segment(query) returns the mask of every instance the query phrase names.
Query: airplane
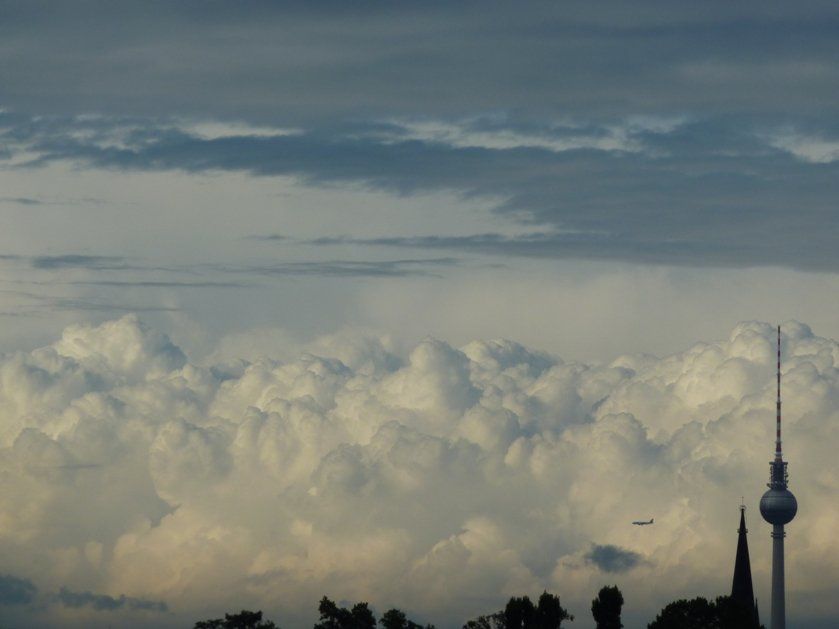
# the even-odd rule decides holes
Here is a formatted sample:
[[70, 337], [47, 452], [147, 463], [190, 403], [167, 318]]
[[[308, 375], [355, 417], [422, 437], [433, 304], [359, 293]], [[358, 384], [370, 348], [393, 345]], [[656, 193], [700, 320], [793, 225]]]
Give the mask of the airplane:
[[633, 521], [632, 524], [635, 525], [641, 526], [650, 525], [654, 523], [654, 518], [652, 518], [648, 521]]

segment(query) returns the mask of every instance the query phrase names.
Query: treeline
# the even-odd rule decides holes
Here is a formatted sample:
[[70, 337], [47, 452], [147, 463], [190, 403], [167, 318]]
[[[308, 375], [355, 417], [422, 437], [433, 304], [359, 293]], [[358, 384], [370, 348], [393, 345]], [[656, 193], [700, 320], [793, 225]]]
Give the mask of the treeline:
[[[668, 603], [648, 625], [647, 629], [765, 629], [758, 622], [752, 609], [743, 607], [729, 596], [721, 596], [711, 601], [701, 597], [689, 600], [683, 599]], [[479, 616], [464, 623], [463, 629], [562, 629], [564, 621], [574, 621], [574, 616], [561, 606], [559, 596], [544, 591], [535, 604], [528, 596], [510, 598], [504, 609], [491, 614]], [[367, 602], [359, 602], [349, 608], [340, 607], [327, 597], [323, 597], [318, 606], [320, 617], [312, 629], [377, 629], [377, 624], [380, 629], [435, 629], [433, 625], [423, 625], [408, 619], [405, 613], [395, 608], [385, 611], [377, 621]], [[591, 613], [598, 629], [622, 629], [621, 613], [624, 602], [623, 596], [617, 586], [607, 586], [602, 588], [591, 604]], [[263, 612], [242, 610], [238, 613], [226, 614], [224, 618], [197, 621], [193, 629], [280, 629], [273, 621], [263, 619]]]

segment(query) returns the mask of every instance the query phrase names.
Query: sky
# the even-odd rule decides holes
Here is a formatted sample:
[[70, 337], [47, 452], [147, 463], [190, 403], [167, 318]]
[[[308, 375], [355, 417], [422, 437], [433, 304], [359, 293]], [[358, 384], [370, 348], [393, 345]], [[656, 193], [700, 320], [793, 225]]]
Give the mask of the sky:
[[[31, 627], [177, 626], [247, 605], [263, 608], [286, 628], [309, 626], [320, 596], [403, 608], [444, 628], [498, 608], [510, 595], [556, 590], [585, 628], [589, 603], [600, 586], [617, 582], [625, 592], [627, 627], [643, 627], [669, 599], [724, 593], [730, 586], [740, 496], [745, 498], [760, 607], [768, 613], [769, 532], [756, 510], [772, 446], [772, 324], [783, 323], [791, 478], [802, 507], [788, 537], [788, 615], [802, 629], [833, 626], [839, 616], [836, 528], [836, 422], [839, 265], [839, 10], [833, 2], [479, 2], [137, 2], [0, 0], [0, 623]], [[655, 530], [636, 530], [626, 522], [655, 516]]]

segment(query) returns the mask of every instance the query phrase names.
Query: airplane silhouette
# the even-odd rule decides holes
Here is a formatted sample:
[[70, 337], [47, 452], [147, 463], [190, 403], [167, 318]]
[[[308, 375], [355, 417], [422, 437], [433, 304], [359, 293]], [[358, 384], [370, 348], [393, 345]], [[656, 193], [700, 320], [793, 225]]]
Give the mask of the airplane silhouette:
[[654, 518], [652, 518], [648, 521], [633, 521], [632, 524], [635, 525], [641, 526], [650, 525], [654, 523]]

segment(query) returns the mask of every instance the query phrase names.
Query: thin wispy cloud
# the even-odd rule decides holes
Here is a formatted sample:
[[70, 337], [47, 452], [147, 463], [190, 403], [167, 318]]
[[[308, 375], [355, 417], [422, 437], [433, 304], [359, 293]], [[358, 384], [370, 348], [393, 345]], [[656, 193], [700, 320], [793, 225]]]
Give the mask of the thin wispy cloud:
[[137, 302], [114, 302], [99, 298], [84, 298], [70, 297], [38, 292], [31, 290], [0, 289], [0, 294], [6, 295], [15, 300], [15, 306], [2, 314], [9, 316], [20, 316], [30, 314], [47, 314], [58, 311], [70, 311], [110, 313], [154, 312], [176, 312], [180, 308], [160, 304]]
[[67, 269], [108, 270], [126, 270], [132, 268], [124, 258], [117, 256], [108, 256], [68, 254], [52, 256], [36, 256], [30, 259], [31, 268], [44, 270]]
[[0, 197], [0, 203], [7, 204], [11, 204], [27, 206], [36, 206], [44, 204], [42, 201], [34, 198], [24, 197]]
[[176, 288], [215, 289], [238, 288], [255, 288], [257, 285], [245, 282], [221, 281], [181, 281], [149, 280], [90, 280], [88, 281], [79, 281], [57, 282], [53, 284], [58, 284], [76, 286], [94, 286], [124, 288]]
[[360, 278], [365, 277], [382, 277], [439, 276], [435, 269], [443, 269], [458, 266], [460, 262], [456, 257], [382, 260], [375, 261], [363, 260], [339, 260], [283, 262], [262, 265], [240, 266], [242, 267], [220, 265], [212, 267], [215, 271], [260, 276], [292, 276]]
[[52, 311], [83, 311], [107, 313], [162, 312], [177, 312], [180, 308], [171, 306], [137, 303], [112, 303], [100, 301], [68, 298], [45, 298], [37, 308]]
[[88, 607], [96, 611], [111, 611], [123, 609], [151, 611], [164, 613], [168, 611], [168, 605], [164, 602], [131, 597], [123, 595], [116, 597], [104, 594], [99, 594], [87, 591], [78, 592], [62, 587], [57, 595], [57, 599], [64, 607], [75, 608]]
[[[94, 273], [107, 272], [111, 277], [116, 272], [133, 272], [187, 274], [192, 275], [209, 273], [260, 276], [315, 276], [374, 277], [428, 275], [435, 269], [459, 266], [460, 260], [454, 257], [372, 260], [357, 260], [345, 259], [268, 262], [264, 264], [238, 265], [207, 262], [166, 266], [147, 264], [141, 259], [131, 259], [115, 256], [67, 254], [55, 256], [34, 256], [2, 255], [0, 259], [12, 262], [24, 262], [33, 270], [59, 272], [63, 271], [82, 270]], [[122, 288], [242, 288], [256, 286], [245, 281], [217, 280], [171, 280], [157, 279], [115, 278], [111, 279], [72, 280], [15, 279], [6, 281], [18, 284], [96, 286]], [[256, 236], [251, 238], [276, 242], [279, 238], [272, 236], [265, 238]]]

